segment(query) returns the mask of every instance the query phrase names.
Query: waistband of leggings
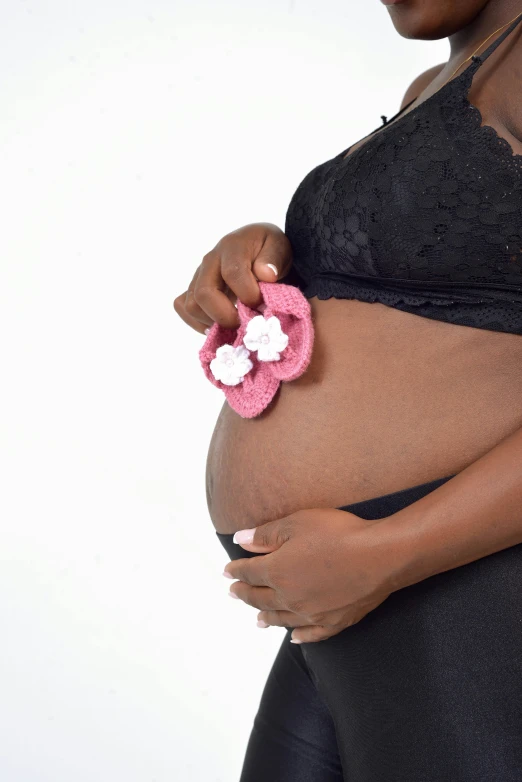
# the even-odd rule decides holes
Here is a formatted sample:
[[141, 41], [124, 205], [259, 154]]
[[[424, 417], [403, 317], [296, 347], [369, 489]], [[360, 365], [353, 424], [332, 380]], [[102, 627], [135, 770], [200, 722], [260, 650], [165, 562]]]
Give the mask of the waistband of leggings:
[[[455, 476], [454, 474], [381, 496], [338, 507], [337, 509], [347, 511], [364, 519], [373, 520], [384, 518], [397, 512], [420, 499]], [[233, 534], [215, 532], [216, 535], [228, 553], [231, 559], [256, 556], [253, 552], [249, 552], [233, 542]]]
[[431, 492], [455, 476], [455, 474], [447, 476], [400, 490], [384, 495], [372, 498], [347, 505], [338, 507], [338, 509], [350, 512], [364, 519], [371, 520], [377, 520], [393, 514], [412, 504]]

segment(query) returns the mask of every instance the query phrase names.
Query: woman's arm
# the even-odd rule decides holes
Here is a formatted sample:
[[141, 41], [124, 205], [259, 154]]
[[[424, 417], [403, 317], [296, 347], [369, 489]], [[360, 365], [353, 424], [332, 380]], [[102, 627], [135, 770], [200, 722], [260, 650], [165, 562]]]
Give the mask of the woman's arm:
[[522, 428], [503, 440], [494, 448], [434, 491], [386, 519], [383, 523], [389, 531], [394, 544], [394, 552], [402, 563], [397, 582], [397, 589], [413, 584], [430, 576], [465, 564], [522, 542]]
[[519, 429], [455, 476], [419, 500], [387, 518], [372, 522], [365, 521], [350, 513], [336, 509], [315, 509], [300, 511], [285, 518], [236, 533], [235, 540], [246, 549], [267, 555], [227, 563], [224, 574], [240, 580], [231, 586], [231, 593], [262, 611], [257, 617], [268, 624], [295, 628], [291, 639], [298, 643], [323, 640], [356, 623], [385, 600], [392, 592], [522, 542], [522, 429]]

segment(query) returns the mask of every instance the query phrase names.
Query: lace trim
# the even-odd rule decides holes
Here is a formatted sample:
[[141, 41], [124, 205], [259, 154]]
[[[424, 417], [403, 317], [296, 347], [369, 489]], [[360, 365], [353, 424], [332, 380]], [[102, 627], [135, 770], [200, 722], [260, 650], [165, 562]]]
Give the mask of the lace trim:
[[371, 290], [362, 286], [331, 280], [315, 278], [306, 287], [303, 292], [307, 298], [317, 297], [320, 301], [332, 298], [343, 299], [352, 299], [370, 303], [376, 302], [413, 314], [430, 319], [469, 327], [522, 335], [522, 304], [518, 302], [495, 301], [485, 302], [480, 300], [470, 301], [461, 301], [416, 295], [383, 290]]
[[516, 153], [507, 139], [499, 134], [499, 133], [492, 125], [483, 124], [483, 116], [479, 108], [470, 101], [468, 96], [475, 70], [474, 68], [469, 74], [461, 74], [468, 76], [466, 88], [462, 93], [462, 100], [466, 108], [468, 109], [467, 114], [471, 127], [476, 131], [480, 130], [484, 132], [484, 136], [487, 136], [489, 141], [493, 143], [496, 148], [506, 160], [518, 173], [522, 173], [522, 154]]
[[365, 139], [355, 151], [346, 150], [312, 170], [299, 185], [288, 207], [285, 228], [295, 255], [291, 281], [309, 298], [349, 298], [381, 303], [437, 319], [513, 333], [522, 333], [522, 229], [519, 224], [522, 207], [522, 157], [494, 127], [483, 123], [482, 111], [468, 99], [471, 82], [481, 63], [478, 59], [462, 74], [421, 103]]
[[462, 303], [478, 304], [483, 303], [483, 299], [471, 296], [462, 297], [456, 296], [434, 296], [427, 294], [418, 294], [382, 289], [377, 289], [367, 285], [345, 281], [327, 279], [316, 276], [302, 289], [304, 294], [308, 298], [315, 296], [320, 299], [339, 298], [352, 298], [370, 302], [379, 302], [393, 305], [403, 303], [412, 306], [419, 306], [430, 303], [439, 306], [448, 306], [453, 304]]

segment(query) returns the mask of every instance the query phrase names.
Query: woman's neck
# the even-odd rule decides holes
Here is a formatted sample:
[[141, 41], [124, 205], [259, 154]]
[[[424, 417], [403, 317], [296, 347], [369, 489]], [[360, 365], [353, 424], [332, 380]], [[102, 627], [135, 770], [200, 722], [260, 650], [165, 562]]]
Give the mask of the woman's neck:
[[[449, 37], [450, 47], [450, 57], [449, 62], [457, 64], [462, 59], [469, 56], [484, 40], [496, 30], [509, 22], [522, 12], [522, 0], [490, 0], [470, 24]], [[487, 45], [493, 42], [494, 38], [490, 38]]]

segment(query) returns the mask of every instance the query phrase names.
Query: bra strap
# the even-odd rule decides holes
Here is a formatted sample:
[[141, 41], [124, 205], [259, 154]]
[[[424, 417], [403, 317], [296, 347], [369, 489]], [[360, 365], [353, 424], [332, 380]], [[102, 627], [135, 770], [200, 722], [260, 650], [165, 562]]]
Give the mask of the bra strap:
[[476, 63], [483, 63], [510, 34], [522, 20], [522, 12], [509, 26], [481, 55], [473, 55], [472, 60]]

